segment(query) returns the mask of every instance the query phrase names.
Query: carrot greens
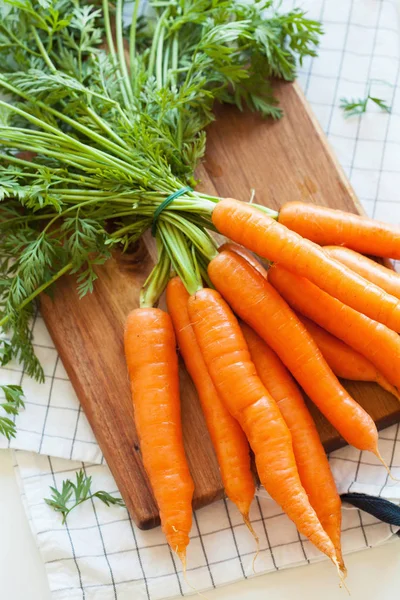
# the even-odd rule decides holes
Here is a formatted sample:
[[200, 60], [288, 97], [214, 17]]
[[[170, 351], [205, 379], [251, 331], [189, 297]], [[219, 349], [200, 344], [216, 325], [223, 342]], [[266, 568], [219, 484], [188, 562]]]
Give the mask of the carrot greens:
[[[96, 268], [107, 260], [116, 247], [126, 251], [151, 225], [155, 209], [170, 195], [185, 186], [195, 187], [194, 170], [204, 155], [207, 125], [213, 120], [214, 101], [226, 102], [260, 112], [264, 116], [282, 116], [271, 86], [271, 77], [292, 80], [303, 58], [315, 55], [321, 28], [318, 22], [307, 19], [304, 12], [298, 9], [280, 13], [271, 0], [190, 0], [151, 2], [148, 14], [139, 16], [139, 1], [134, 2], [132, 19], [128, 26], [123, 22], [124, 1], [90, 3], [83, 0], [4, 0], [0, 9], [0, 324], [8, 335], [7, 357], [19, 359], [28, 374], [43, 381], [43, 372], [32, 347], [31, 320], [34, 308], [32, 302], [40, 292], [48, 290], [64, 273], [76, 274], [79, 295], [91, 292], [97, 276]], [[194, 262], [200, 270], [205, 256], [191, 235], [211, 225], [210, 214], [218, 198], [189, 190], [162, 211], [158, 223], [160, 241], [166, 239], [171, 228], [190, 242]]]

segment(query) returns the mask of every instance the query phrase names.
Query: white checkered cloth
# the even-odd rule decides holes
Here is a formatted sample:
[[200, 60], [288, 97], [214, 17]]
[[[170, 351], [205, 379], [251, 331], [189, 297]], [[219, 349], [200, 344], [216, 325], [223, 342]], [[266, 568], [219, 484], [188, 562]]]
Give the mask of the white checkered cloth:
[[[0, 383], [22, 384], [26, 395], [26, 409], [16, 420], [18, 435], [10, 444], [0, 438], [0, 447], [19, 449], [15, 454], [16, 469], [27, 514], [45, 563], [54, 600], [155, 600], [193, 592], [183, 581], [180, 566], [170, 551], [159, 528], [144, 532], [134, 527], [124, 507], [106, 507], [97, 500], [85, 503], [70, 515], [66, 526], [61, 525], [61, 518], [45, 504], [43, 498], [50, 496], [49, 485], [59, 484], [82, 466], [93, 478], [93, 488], [118, 493], [89, 425], [83, 413], [41, 318], [37, 316], [33, 325], [35, 347], [45, 369], [46, 381], [44, 385], [35, 384], [16, 364], [0, 370]], [[400, 142], [399, 29], [396, 3], [388, 0], [317, 0], [303, 3], [311, 16], [323, 20], [325, 32], [318, 58], [304, 63], [299, 79], [341, 162], [368, 214], [383, 220], [400, 223]], [[195, 513], [188, 555], [188, 579], [199, 591], [252, 576], [251, 565], [254, 553], [254, 542], [235, 507], [228, 501], [220, 501]], [[252, 504], [251, 518], [262, 545], [256, 565], [257, 573], [263, 573], [323, 558], [299, 533], [273, 501], [261, 493]], [[340, 492], [355, 491], [377, 495], [400, 502], [400, 487], [389, 481], [385, 470], [372, 455], [347, 447], [331, 454], [330, 461]], [[343, 545], [345, 553], [380, 544], [391, 538], [396, 530], [355, 509], [343, 510]], [[363, 97], [371, 83], [373, 95], [383, 98], [393, 109], [389, 116], [371, 104], [366, 115], [345, 120], [339, 105], [341, 98]], [[400, 478], [400, 428], [398, 424], [380, 433], [380, 448], [395, 477]]]

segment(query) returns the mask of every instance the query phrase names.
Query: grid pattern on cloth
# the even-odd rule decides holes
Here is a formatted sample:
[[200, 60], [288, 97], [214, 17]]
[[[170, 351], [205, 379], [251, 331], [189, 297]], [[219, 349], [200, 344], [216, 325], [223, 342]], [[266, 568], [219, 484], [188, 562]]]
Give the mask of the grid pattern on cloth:
[[17, 436], [9, 441], [0, 435], [0, 448], [14, 448], [77, 460], [83, 460], [100, 464], [104, 463], [104, 458], [81, 406], [41, 316], [36, 314], [32, 323], [33, 340], [36, 353], [44, 367], [45, 382], [41, 384], [29, 377], [15, 361], [0, 369], [0, 385], [11, 384], [21, 385], [24, 391], [26, 408], [15, 419]]
[[[97, 500], [88, 501], [70, 513], [66, 526], [62, 525], [60, 515], [54, 512], [43, 500], [49, 496], [49, 485], [61, 485], [64, 479], [74, 477], [74, 472], [82, 466], [93, 479], [93, 491], [103, 489], [112, 493], [118, 493], [113, 478], [106, 466], [83, 464], [26, 452], [16, 451], [15, 463], [27, 513], [46, 567], [53, 600], [67, 599], [72, 600], [155, 600], [193, 593], [183, 579], [181, 568], [168, 546], [160, 528], [142, 532], [132, 522], [126, 510], [120, 507], [106, 507]], [[223, 500], [197, 511], [194, 516], [187, 560], [188, 566], [187, 573], [188, 581], [200, 591], [253, 576], [252, 563], [255, 551], [255, 544], [237, 509], [230, 501]], [[265, 491], [260, 490], [249, 514], [260, 541], [260, 553], [256, 562], [257, 574], [264, 573], [319, 560], [324, 557], [304, 537], [299, 535], [294, 525]], [[387, 481], [386, 472], [382, 465], [374, 465], [369, 456], [359, 456], [359, 452], [351, 448], [344, 448], [331, 454], [330, 461], [340, 491], [359, 491], [385, 497], [400, 502], [400, 486]], [[380, 544], [392, 538], [397, 529], [379, 521], [373, 517], [354, 508], [343, 509], [342, 540], [344, 554]], [[380, 441], [383, 454], [391, 466], [394, 476], [400, 477], [400, 442], [399, 427], [395, 426], [385, 430]]]
[[[49, 495], [49, 485], [59, 484], [82, 466], [81, 460], [95, 487], [116, 493], [116, 485], [103, 461], [102, 455], [42, 321], [39, 315], [33, 322], [34, 343], [45, 367], [46, 381], [42, 387], [32, 381], [14, 364], [0, 370], [1, 383], [23, 383], [28, 405], [17, 419], [18, 437], [9, 444], [0, 438], [0, 447], [16, 447], [16, 470], [29, 520], [45, 563], [54, 600], [154, 600], [182, 595], [191, 591], [184, 582], [179, 565], [166, 544], [160, 529], [143, 532], [134, 526], [124, 508], [105, 506], [97, 501], [85, 503], [70, 515], [67, 526], [61, 525], [61, 518], [46, 505], [43, 498]], [[400, 138], [399, 33], [396, 2], [388, 0], [305, 0], [300, 4], [309, 10], [309, 16], [323, 20], [325, 32], [318, 58], [304, 61], [299, 80], [341, 163], [368, 214], [383, 220], [400, 223], [400, 204], [397, 197], [400, 181]], [[229, 501], [220, 501], [195, 513], [188, 555], [188, 579], [199, 590], [215, 587], [251, 576], [254, 542], [236, 509]], [[302, 537], [276, 504], [261, 491], [253, 503], [251, 518], [262, 545], [257, 564], [258, 574], [320, 559], [321, 555]], [[400, 488], [389, 481], [385, 470], [372, 455], [347, 447], [331, 454], [330, 460], [339, 491], [363, 492], [400, 502]], [[343, 544], [345, 553], [374, 546], [394, 537], [394, 529], [355, 509], [344, 509], [343, 514]], [[391, 114], [385, 114], [372, 104], [364, 116], [345, 119], [339, 106], [341, 98], [363, 97], [370, 84], [373, 95], [383, 98], [392, 108]], [[393, 426], [380, 433], [380, 448], [395, 477], [400, 477], [400, 426]], [[291, 0], [283, 3], [284, 8], [295, 5]]]

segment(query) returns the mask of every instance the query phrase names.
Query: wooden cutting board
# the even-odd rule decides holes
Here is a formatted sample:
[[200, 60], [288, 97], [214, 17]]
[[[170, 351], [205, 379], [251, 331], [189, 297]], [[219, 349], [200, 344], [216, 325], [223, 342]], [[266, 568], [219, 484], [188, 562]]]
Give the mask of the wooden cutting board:
[[[42, 298], [41, 307], [44, 318], [70, 378], [132, 517], [140, 528], [150, 528], [158, 524], [158, 514], [149, 483], [143, 468], [134, 423], [128, 378], [123, 355], [123, 326], [128, 312], [138, 306], [139, 290], [152, 266], [149, 252], [143, 243], [134, 254], [117, 257], [100, 269], [94, 293], [79, 300], [72, 280], [67, 277], [58, 283], [53, 300], [46, 296]], [[301, 200], [361, 213], [361, 208], [299, 88], [292, 84], [277, 84], [276, 91], [286, 116], [276, 123], [251, 114], [243, 114], [232, 107], [218, 107], [216, 122], [209, 128], [206, 160], [198, 171], [202, 189], [216, 195], [248, 200], [254, 188], [256, 201], [277, 210], [287, 200]], [[206, 505], [224, 496], [216, 460], [192, 383], [182, 367], [181, 372], [182, 413], [185, 445], [195, 485], [194, 507]], [[397, 400], [374, 384], [346, 383], [348, 390], [371, 414], [380, 428], [400, 420], [400, 405]], [[311, 407], [326, 450], [338, 448], [345, 443], [319, 412]]]

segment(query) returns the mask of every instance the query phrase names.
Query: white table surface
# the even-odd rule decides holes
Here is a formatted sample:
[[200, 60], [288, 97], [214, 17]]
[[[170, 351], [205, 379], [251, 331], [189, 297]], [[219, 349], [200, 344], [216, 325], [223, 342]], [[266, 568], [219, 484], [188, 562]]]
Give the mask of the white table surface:
[[[9, 600], [51, 600], [46, 578], [45, 570], [25, 516], [13, 470], [10, 452], [2, 450], [0, 455], [0, 597]], [[348, 597], [345, 591], [338, 588], [338, 583], [334, 568], [325, 560], [321, 563], [261, 576], [251, 580], [221, 588], [206, 595], [209, 600], [287, 600], [291, 598], [313, 600], [342, 600]], [[349, 555], [346, 561], [349, 572], [348, 583], [351, 593], [351, 600], [394, 600], [400, 595], [400, 538], [393, 543], [369, 550]]]

